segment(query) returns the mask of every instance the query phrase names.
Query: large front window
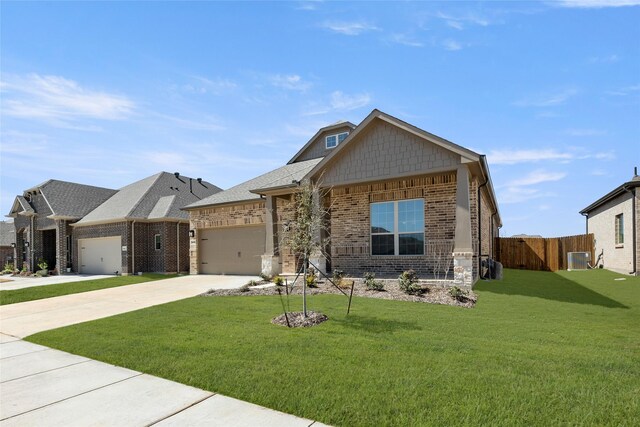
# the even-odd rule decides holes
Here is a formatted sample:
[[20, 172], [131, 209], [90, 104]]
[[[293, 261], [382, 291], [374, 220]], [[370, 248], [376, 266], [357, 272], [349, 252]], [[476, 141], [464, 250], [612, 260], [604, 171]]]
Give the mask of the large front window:
[[424, 199], [419, 199], [377, 203], [371, 203], [370, 208], [371, 234], [371, 255], [424, 255]]

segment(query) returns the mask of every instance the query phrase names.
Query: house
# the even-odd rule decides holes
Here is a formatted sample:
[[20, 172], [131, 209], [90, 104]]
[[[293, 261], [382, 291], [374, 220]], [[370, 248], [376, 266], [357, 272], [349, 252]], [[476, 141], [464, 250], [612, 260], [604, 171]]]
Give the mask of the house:
[[13, 221], [0, 221], [0, 269], [4, 268], [5, 265], [10, 264], [14, 264], [15, 250], [15, 230]]
[[627, 274], [639, 275], [640, 259], [640, 176], [638, 176], [636, 167], [632, 180], [624, 183], [579, 212], [586, 217], [586, 231], [594, 235], [596, 256], [602, 254], [600, 264], [606, 268], [620, 273]]
[[128, 274], [140, 272], [188, 272], [189, 226], [188, 214], [180, 209], [186, 205], [198, 201], [221, 191], [218, 187], [199, 178], [195, 179], [175, 173], [161, 172], [121, 188], [72, 225], [72, 267], [74, 272], [93, 274]]
[[49, 270], [56, 268], [61, 272], [71, 265], [72, 260], [71, 231], [70, 225], [79, 220], [114, 194], [117, 190], [52, 179], [28, 189], [15, 198], [10, 212], [7, 216], [14, 218], [15, 240], [17, 253], [16, 268], [21, 270], [24, 264], [29, 271], [34, 271], [38, 269], [37, 264], [41, 259], [47, 262]]
[[449, 285], [471, 286], [479, 277], [479, 260], [494, 255], [493, 243], [501, 223], [497, 202], [485, 157], [380, 111], [374, 109], [359, 125], [343, 121], [320, 129], [284, 166], [187, 206], [193, 236], [190, 241], [190, 273], [195, 274], [290, 274], [300, 270], [300, 263], [283, 241], [283, 231], [294, 218], [293, 196], [300, 182], [312, 181], [323, 189], [320, 202], [327, 207], [330, 236], [318, 236], [325, 248], [324, 254], [319, 254], [311, 260], [322, 271], [340, 269], [353, 276], [370, 271], [382, 276], [396, 275], [403, 270], [414, 269], [423, 277], [442, 277], [446, 272]]

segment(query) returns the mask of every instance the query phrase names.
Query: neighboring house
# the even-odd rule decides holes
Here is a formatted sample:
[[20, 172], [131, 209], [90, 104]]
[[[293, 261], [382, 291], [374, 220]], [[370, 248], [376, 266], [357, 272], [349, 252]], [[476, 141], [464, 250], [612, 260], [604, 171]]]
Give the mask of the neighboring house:
[[595, 240], [595, 253], [597, 258], [602, 253], [601, 265], [610, 270], [626, 274], [640, 275], [640, 179], [636, 168], [633, 179], [621, 185], [579, 212], [586, 217], [586, 225], [587, 233], [593, 233]]
[[187, 272], [189, 264], [189, 223], [188, 214], [180, 209], [186, 205], [198, 201], [221, 191], [218, 187], [208, 182], [183, 176], [178, 173], [162, 172], [123, 187], [73, 225], [73, 271], [81, 273], [104, 274], [128, 274], [142, 272]]
[[16, 268], [21, 269], [24, 264], [29, 271], [34, 271], [38, 269], [37, 264], [42, 259], [46, 261], [50, 270], [56, 268], [63, 273], [72, 262], [71, 235], [71, 224], [79, 220], [114, 194], [116, 190], [56, 180], [49, 180], [32, 188], [25, 190], [22, 195], [16, 197], [8, 216], [14, 218], [15, 238], [17, 253]]
[[6, 264], [14, 264], [16, 235], [15, 234], [15, 229], [13, 221], [0, 221], [0, 269], [3, 269]]
[[293, 273], [299, 270], [300, 263], [283, 243], [282, 231], [294, 218], [292, 196], [300, 182], [311, 180], [325, 189], [322, 202], [328, 209], [329, 239], [321, 236], [327, 257], [316, 256], [312, 261], [322, 270], [340, 269], [353, 276], [370, 271], [383, 276], [396, 275], [404, 270], [413, 269], [426, 279], [441, 273], [443, 262], [448, 264], [448, 282], [470, 287], [477, 279], [479, 258], [494, 255], [493, 243], [501, 223], [499, 212], [485, 157], [374, 109], [359, 125], [342, 122], [320, 129], [285, 166], [187, 206], [193, 234], [190, 247], [191, 273], [238, 274], [266, 274]]

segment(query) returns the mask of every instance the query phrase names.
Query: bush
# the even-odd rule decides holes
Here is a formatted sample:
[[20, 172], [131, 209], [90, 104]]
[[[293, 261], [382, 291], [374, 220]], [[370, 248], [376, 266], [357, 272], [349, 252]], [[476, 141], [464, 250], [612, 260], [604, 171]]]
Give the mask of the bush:
[[267, 275], [268, 274], [261, 273], [259, 276], [265, 281], [269, 282], [272, 279], [271, 276]]
[[332, 273], [332, 278], [333, 282], [337, 285], [339, 285], [341, 280], [344, 278], [345, 274], [343, 270], [338, 269], [334, 269]]
[[400, 289], [404, 292], [411, 295], [418, 295], [423, 293], [424, 289], [420, 286], [419, 281], [417, 274], [414, 270], [407, 270], [402, 273], [398, 278]]
[[250, 290], [251, 282], [250, 282], [239, 288], [240, 293], [241, 292], [249, 292]]
[[14, 271], [14, 265], [11, 263], [7, 262], [4, 266], [2, 273], [2, 274], [13, 273]]
[[284, 278], [280, 276], [275, 276], [272, 280], [273, 283], [277, 286], [283, 286], [284, 284]]
[[260, 284], [258, 281], [254, 280], [249, 280], [249, 281], [246, 285], [246, 286], [251, 287], [256, 286]]
[[40, 258], [37, 265], [38, 266], [40, 270], [47, 270], [48, 266], [48, 263], [42, 258]]
[[463, 302], [467, 300], [469, 295], [469, 291], [458, 287], [457, 286], [453, 286], [449, 291], [450, 296], [454, 299], [460, 302]]
[[306, 278], [306, 281], [307, 287], [312, 288], [317, 288], [317, 278], [315, 274], [311, 274], [309, 273]]
[[364, 274], [364, 281], [365, 285], [368, 290], [378, 291], [382, 291], [384, 290], [384, 286], [383, 282], [376, 280], [375, 279], [375, 273], [368, 272]]

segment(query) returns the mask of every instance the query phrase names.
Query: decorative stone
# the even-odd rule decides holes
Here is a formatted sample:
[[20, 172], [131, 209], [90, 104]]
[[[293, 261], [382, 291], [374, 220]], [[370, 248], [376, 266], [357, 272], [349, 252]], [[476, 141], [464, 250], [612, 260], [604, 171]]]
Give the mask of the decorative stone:
[[454, 268], [454, 286], [462, 287], [471, 289], [473, 282], [473, 252], [453, 252]]

